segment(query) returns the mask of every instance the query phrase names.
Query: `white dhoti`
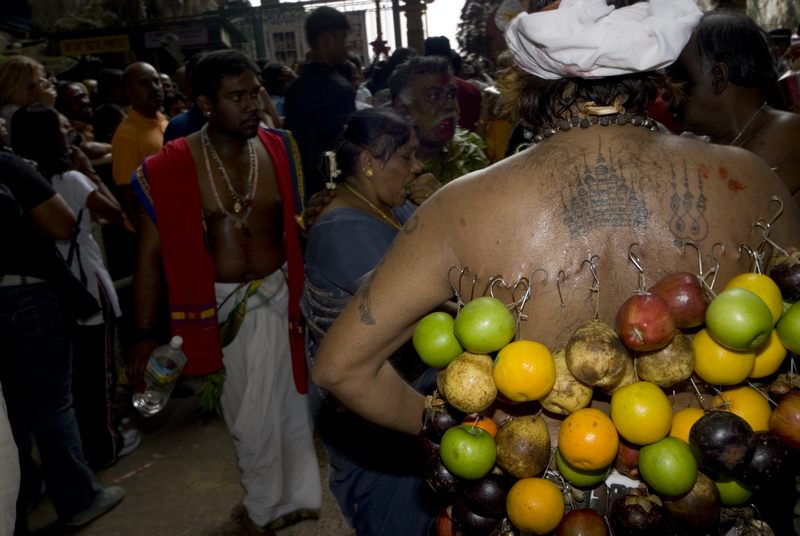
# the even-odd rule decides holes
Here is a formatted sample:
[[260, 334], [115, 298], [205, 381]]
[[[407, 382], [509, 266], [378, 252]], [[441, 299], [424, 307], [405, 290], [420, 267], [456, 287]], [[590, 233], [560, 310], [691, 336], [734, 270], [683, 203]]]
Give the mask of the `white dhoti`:
[[[321, 504], [321, 481], [306, 396], [297, 393], [293, 379], [288, 331], [288, 291], [283, 270], [278, 270], [264, 279], [259, 289], [248, 299], [246, 316], [237, 335], [222, 351], [226, 377], [221, 397], [223, 415], [234, 441], [242, 482], [246, 492], [244, 504], [251, 520], [259, 526], [280, 525], [282, 516], [301, 515], [320, 510]], [[224, 321], [230, 312], [244, 297], [248, 286], [228, 283], [215, 283], [220, 322]]]

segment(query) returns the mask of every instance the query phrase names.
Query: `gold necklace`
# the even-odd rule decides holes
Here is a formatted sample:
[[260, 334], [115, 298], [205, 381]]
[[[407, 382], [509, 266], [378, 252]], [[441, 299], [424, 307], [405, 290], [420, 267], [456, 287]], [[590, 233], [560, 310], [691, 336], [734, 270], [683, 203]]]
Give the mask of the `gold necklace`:
[[368, 207], [386, 223], [398, 230], [400, 230], [402, 226], [394, 217], [387, 216], [385, 212], [373, 204], [365, 197], [353, 188], [347, 183], [342, 184], [354, 195], [368, 205]]
[[756, 118], [760, 116], [762, 112], [767, 105], [767, 102], [764, 102], [752, 115], [745, 125], [738, 133], [735, 138], [731, 141], [729, 145], [734, 146], [741, 146], [737, 143], [748, 130], [753, 123]]

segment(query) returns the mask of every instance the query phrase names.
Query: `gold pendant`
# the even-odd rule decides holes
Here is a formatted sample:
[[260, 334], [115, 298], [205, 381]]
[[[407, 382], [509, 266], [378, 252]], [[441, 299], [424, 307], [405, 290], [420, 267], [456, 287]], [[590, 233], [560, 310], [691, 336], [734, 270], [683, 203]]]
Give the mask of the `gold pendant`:
[[239, 230], [240, 228], [241, 230], [244, 225], [244, 223], [240, 220], [236, 220], [234, 223], [234, 225], [235, 229]]
[[241, 212], [242, 208], [243, 208], [241, 203], [237, 200], [234, 204], [233, 207], [235, 213], [238, 214]]

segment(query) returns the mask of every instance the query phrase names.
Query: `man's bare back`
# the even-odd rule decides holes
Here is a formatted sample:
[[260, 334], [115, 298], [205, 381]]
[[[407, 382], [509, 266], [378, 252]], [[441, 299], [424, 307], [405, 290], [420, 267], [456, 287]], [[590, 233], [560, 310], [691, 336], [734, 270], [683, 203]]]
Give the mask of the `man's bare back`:
[[[332, 387], [369, 420], [411, 432], [418, 430], [422, 399], [389, 379], [393, 373], [381, 359], [409, 336], [417, 319], [453, 296], [451, 267], [461, 267], [478, 276], [474, 297], [481, 295], [488, 279], [498, 275], [512, 288], [523, 276], [534, 280], [534, 291], [520, 326], [520, 337], [540, 341], [554, 351], [564, 345], [574, 329], [594, 316], [593, 277], [585, 262], [593, 256], [599, 281], [599, 319], [611, 323], [619, 305], [637, 289], [638, 272], [627, 256], [631, 246], [644, 268], [648, 286], [667, 273], [682, 270], [698, 272], [698, 256], [690, 246], [683, 255], [678, 244], [685, 240], [696, 243], [705, 256], [714, 252], [721, 264], [715, 288], [720, 289], [733, 275], [748, 270], [748, 258], [739, 258], [739, 244], [760, 245], [760, 230], [750, 228], [757, 219], [770, 219], [777, 207], [770, 199], [777, 195], [784, 203], [784, 212], [774, 225], [770, 237], [779, 244], [790, 244], [800, 232], [800, 212], [782, 182], [757, 158], [748, 152], [655, 133], [632, 125], [561, 132], [541, 145], [446, 186], [416, 212], [380, 266], [325, 338], [314, 372], [314, 381]], [[471, 276], [463, 279], [462, 297], [469, 302], [473, 286]], [[497, 296], [508, 304], [519, 296], [495, 286]], [[338, 373], [324, 364], [346, 364], [347, 373]], [[362, 386], [376, 384], [374, 396]], [[347, 350], [338, 349], [347, 340]]]
[[[215, 198], [204, 158], [200, 134], [196, 133], [186, 138], [193, 157], [199, 182], [208, 240], [210, 244], [215, 273], [215, 280], [219, 282], [242, 282], [262, 278], [278, 269], [287, 260], [283, 243], [283, 229], [281, 199], [272, 162], [262, 143], [256, 137], [254, 144], [258, 161], [258, 174], [253, 209], [245, 222], [246, 228], [236, 227], [236, 222], [222, 213]], [[234, 191], [241, 193], [248, 191], [249, 160], [246, 153], [233, 165], [225, 165]], [[232, 205], [227, 189], [214, 162], [210, 160], [215, 179], [215, 189], [224, 206], [229, 210]]]

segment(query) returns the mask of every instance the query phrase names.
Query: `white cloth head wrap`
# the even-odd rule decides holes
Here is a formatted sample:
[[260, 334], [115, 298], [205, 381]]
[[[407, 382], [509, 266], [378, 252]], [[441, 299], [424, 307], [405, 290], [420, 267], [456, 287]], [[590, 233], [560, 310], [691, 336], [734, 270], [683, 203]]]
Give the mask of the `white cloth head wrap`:
[[702, 14], [693, 0], [652, 0], [617, 9], [607, 5], [605, 0], [561, 0], [559, 7], [555, 10], [519, 15], [512, 21], [506, 32], [508, 47], [520, 68], [542, 79], [553, 80], [571, 77], [597, 78], [655, 70], [673, 63], [690, 38], [693, 30]]

